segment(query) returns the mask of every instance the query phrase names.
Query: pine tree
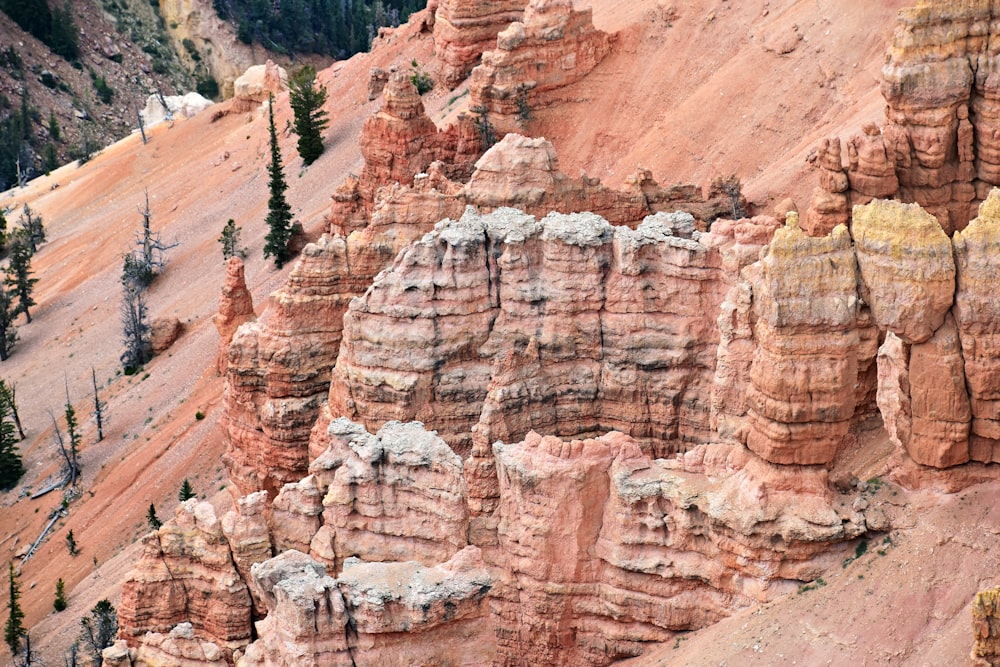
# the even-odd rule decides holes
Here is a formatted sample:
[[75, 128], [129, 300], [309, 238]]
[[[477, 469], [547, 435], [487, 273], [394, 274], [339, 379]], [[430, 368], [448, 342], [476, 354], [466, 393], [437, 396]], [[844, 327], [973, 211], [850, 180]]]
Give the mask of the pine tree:
[[137, 272], [133, 254], [129, 254], [125, 256], [121, 280], [123, 288], [123, 298], [121, 315], [122, 321], [123, 341], [125, 349], [120, 358], [126, 374], [133, 374], [153, 356], [150, 339], [150, 327], [147, 320], [147, 309], [144, 298], [145, 286], [141, 276]]
[[9, 384], [0, 377], [0, 401], [6, 409], [8, 413], [11, 417], [17, 430], [19, 439], [24, 441], [25, 435], [19, 415], [16, 399], [16, 386], [13, 382]]
[[18, 313], [17, 309], [14, 303], [14, 294], [4, 286], [0, 284], [0, 361], [4, 361], [9, 357], [18, 338], [18, 335], [14, 323]]
[[274, 124], [273, 107], [274, 100], [272, 95], [269, 102], [269, 124], [271, 159], [269, 167], [270, 179], [269, 183], [270, 195], [266, 223], [270, 230], [266, 236], [263, 254], [265, 258], [274, 257], [275, 266], [281, 268], [290, 258], [289, 243], [291, 236], [291, 209], [285, 198], [286, 185], [281, 160], [281, 153]]
[[70, 530], [67, 535], [66, 538], [67, 549], [71, 556], [75, 556], [79, 553], [79, 549], [77, 544], [72, 530]]
[[55, 596], [53, 604], [53, 607], [56, 612], [60, 612], [66, 609], [68, 605], [65, 597], [64, 584], [63, 580], [59, 578], [56, 583]]
[[311, 65], [306, 65], [297, 72], [289, 83], [290, 101], [294, 114], [294, 131], [299, 136], [297, 147], [305, 165], [311, 165], [323, 152], [322, 133], [328, 124], [327, 112], [321, 108], [327, 99], [327, 91], [324, 85], [316, 86], [316, 71]]
[[24, 615], [19, 603], [20, 595], [20, 586], [17, 580], [13, 562], [9, 562], [9, 589], [8, 618], [5, 628], [5, 641], [10, 648], [12, 654], [16, 655], [20, 649], [21, 639], [26, 633], [23, 623]]
[[34, 214], [28, 205], [25, 204], [21, 215], [19, 221], [22, 230], [27, 234], [27, 238], [31, 253], [37, 252], [37, 246], [45, 241], [46, 237], [42, 217]]
[[94, 411], [91, 413], [94, 418], [98, 434], [97, 442], [101, 442], [104, 438], [103, 429], [105, 418], [106, 403], [100, 399], [96, 377], [96, 372], [92, 366], [92, 379], [94, 403]]
[[34, 286], [38, 281], [37, 277], [33, 279], [31, 266], [32, 252], [29, 238], [25, 230], [18, 230], [10, 244], [10, 254], [6, 278], [4, 282], [18, 298], [18, 304], [14, 313], [24, 313], [27, 323], [31, 322], [30, 308], [37, 304], [32, 297]]
[[24, 472], [21, 456], [16, 446], [16, 438], [14, 432], [14, 426], [8, 419], [10, 412], [6, 403], [0, 400], [0, 490], [7, 490], [13, 488], [20, 479]]
[[184, 478], [181, 488], [179, 492], [179, 499], [181, 503], [189, 499], [196, 497], [194, 490], [188, 479]]
[[158, 530], [162, 525], [162, 521], [158, 518], [155, 507], [155, 504], [151, 503], [148, 509], [147, 516], [147, 520], [151, 530]]
[[224, 260], [234, 257], [246, 258], [246, 251], [240, 246], [240, 239], [242, 228], [235, 225], [234, 219], [229, 219], [223, 229], [218, 241], [222, 246], [222, 251]]
[[70, 402], [68, 388], [64, 413], [67, 424], [67, 430], [69, 441], [70, 473], [71, 479], [71, 485], [76, 486], [79, 468], [78, 463], [78, 455], [79, 449], [82, 443], [82, 437], [78, 430], [78, 422], [75, 415], [75, 410]]
[[95, 664], [101, 664], [101, 651], [113, 644], [118, 632], [118, 626], [117, 611], [110, 601], [106, 599], [102, 599], [97, 603], [88, 616], [81, 619], [81, 639], [85, 647], [90, 653]]

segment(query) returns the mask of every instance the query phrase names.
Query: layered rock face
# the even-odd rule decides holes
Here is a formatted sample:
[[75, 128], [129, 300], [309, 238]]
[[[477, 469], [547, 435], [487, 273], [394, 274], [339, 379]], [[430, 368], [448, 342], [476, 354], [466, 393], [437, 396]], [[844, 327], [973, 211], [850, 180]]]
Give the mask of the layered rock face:
[[959, 336], [964, 367], [965, 383], [968, 389], [972, 416], [970, 440], [970, 455], [974, 460], [986, 462], [1000, 462], [1000, 369], [998, 363], [1000, 339], [1000, 306], [995, 295], [995, 278], [1000, 265], [1000, 193], [994, 190], [981, 207], [979, 217], [971, 222], [966, 229], [955, 234], [953, 240], [955, 255], [957, 288], [953, 313]]
[[531, 0], [525, 9], [523, 20], [510, 24], [497, 37], [495, 50], [483, 52], [482, 63], [473, 70], [470, 82], [470, 104], [472, 109], [485, 109], [492, 123], [502, 132], [515, 131], [528, 109], [537, 108], [545, 103], [545, 94], [579, 80], [591, 72], [611, 50], [612, 37], [594, 28], [591, 9], [575, 10], [572, 0]]
[[753, 298], [756, 323], [753, 334], [756, 347], [750, 374], [748, 447], [763, 458], [774, 463], [808, 465], [831, 464], [850, 426], [855, 409], [855, 385], [858, 377], [857, 266], [846, 227], [838, 226], [829, 237], [810, 238], [795, 225], [779, 229], [760, 263]]
[[851, 205], [866, 203], [874, 197], [895, 197], [919, 204], [937, 219], [947, 235], [964, 228], [972, 216], [976, 202], [984, 200], [992, 186], [1000, 185], [1000, 85], [996, 76], [996, 56], [989, 46], [998, 33], [998, 9], [988, 2], [946, 3], [924, 1], [901, 11], [883, 72], [882, 93], [886, 101], [885, 125], [881, 130], [872, 123], [847, 142], [848, 164], [842, 164], [840, 139], [824, 142], [817, 155], [821, 169], [820, 183], [803, 227], [820, 236], [842, 222]]
[[780, 595], [794, 586], [793, 580], [809, 579], [833, 561], [829, 543], [854, 537], [867, 529], [861, 513], [837, 511], [822, 469], [783, 471], [781, 466], [768, 465], [739, 446], [704, 445], [670, 461], [652, 461], [633, 440], [617, 432], [591, 440], [566, 440], [530, 433], [523, 443], [494, 445], [500, 482], [498, 567], [501, 574], [496, 588], [493, 620], [497, 635], [497, 665], [603, 665], [614, 659], [640, 654], [647, 643], [666, 641], [677, 632], [710, 625], [738, 608]]
[[253, 320], [255, 316], [252, 300], [252, 296], [246, 286], [244, 264], [240, 257], [231, 257], [227, 262], [225, 280], [220, 298], [218, 313], [214, 316], [214, 323], [219, 333], [220, 339], [217, 361], [217, 369], [220, 374], [225, 374], [228, 367], [228, 353], [230, 344], [237, 328], [246, 322]]
[[977, 667], [992, 667], [1000, 664], [1000, 587], [978, 592], [973, 601], [971, 611], [974, 642], [970, 657], [971, 663]]
[[325, 440], [329, 442], [327, 449], [312, 461], [310, 476], [326, 491], [322, 501], [321, 523], [310, 534], [312, 554], [337, 572], [348, 557], [358, 557], [368, 562], [416, 560], [428, 566], [445, 561], [467, 544], [468, 514], [461, 460], [440, 437], [426, 432], [419, 424], [388, 423], [373, 436], [358, 425], [341, 418], [330, 424]]
[[[715, 318], [724, 293], [720, 247], [734, 239], [695, 232], [693, 218], [680, 214], [651, 216], [635, 230], [612, 226], [594, 214], [551, 215], [541, 220], [506, 208], [482, 217], [470, 209], [459, 221], [440, 222], [435, 232], [409, 247], [345, 316], [345, 334], [331, 386], [330, 413], [360, 419], [372, 429], [390, 419], [424, 421], [460, 451], [468, 451], [472, 429], [478, 422], [488, 443], [495, 427], [517, 440], [531, 428], [553, 428], [563, 435], [595, 433], [615, 428], [661, 444], [704, 441], [710, 432], [708, 400], [717, 342]], [[537, 364], [537, 372], [526, 373], [527, 385], [515, 373], [507, 373], [511, 385], [497, 385], [494, 364], [510, 358], [512, 364]], [[501, 393], [484, 423], [479, 421], [488, 390]]]
[[472, 546], [441, 565], [429, 568], [415, 563], [351, 563], [337, 580], [325, 574], [323, 566], [297, 551], [290, 551], [253, 568], [254, 579], [267, 596], [268, 617], [256, 624], [260, 639], [251, 644], [236, 665], [241, 667], [330, 665], [334, 666], [375, 665], [450, 664], [468, 666], [490, 664], [494, 643], [484, 619], [486, 612], [485, 596], [493, 582], [479, 559], [477, 550]]
[[731, 209], [733, 202], [720, 179], [704, 190], [693, 186], [660, 186], [647, 170], [639, 170], [624, 190], [612, 190], [589, 178], [572, 179], [559, 172], [558, 158], [550, 142], [510, 134], [478, 160], [472, 177], [465, 186], [448, 178], [443, 162], [432, 163], [425, 174], [414, 176], [412, 186], [396, 184], [380, 188], [370, 218], [347, 236], [327, 235], [306, 248], [293, 269], [288, 283], [271, 298], [278, 309], [267, 320], [243, 327], [234, 335], [228, 362], [225, 426], [229, 442], [226, 459], [230, 474], [242, 494], [266, 488], [273, 497], [283, 483], [296, 480], [305, 474], [308, 431], [326, 394], [327, 378], [340, 343], [342, 317], [351, 299], [362, 294], [372, 281], [407, 245], [423, 237], [440, 219], [459, 217], [468, 204], [486, 211], [512, 204], [540, 216], [552, 210], [573, 211], [597, 210], [614, 223], [634, 226], [652, 212], [690, 210], [697, 214], [696, 227], [704, 229], [706, 222]]
[[223, 534], [222, 527], [211, 505], [192, 499], [180, 505], [173, 519], [145, 537], [143, 554], [129, 578], [123, 585], [121, 602], [119, 606], [120, 634], [131, 646], [138, 646], [140, 638], [147, 632], [169, 633], [179, 623], [191, 623], [200, 637], [215, 644], [229, 655], [250, 641], [250, 596], [246, 585], [234, 566], [229, 546]]
[[497, 34], [513, 22], [521, 20], [528, 0], [493, 0], [489, 3], [466, 0], [442, 0], [438, 5], [434, 20], [434, 38], [435, 54], [441, 66], [440, 75], [447, 88], [454, 88], [469, 75], [474, 66], [478, 64], [483, 53], [495, 47]]

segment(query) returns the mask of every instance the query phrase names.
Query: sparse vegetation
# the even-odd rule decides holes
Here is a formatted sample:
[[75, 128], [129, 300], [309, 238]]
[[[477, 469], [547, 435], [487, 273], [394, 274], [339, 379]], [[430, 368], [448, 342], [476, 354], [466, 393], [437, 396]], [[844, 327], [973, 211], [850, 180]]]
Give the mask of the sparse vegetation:
[[417, 88], [418, 95], [422, 96], [433, 89], [434, 85], [434, 81], [429, 74], [422, 70], [416, 60], [411, 61], [411, 70], [410, 81]]
[[312, 66], [306, 65], [297, 72], [289, 82], [290, 102], [294, 115], [293, 131], [298, 135], [297, 149], [305, 165], [311, 165], [323, 152], [322, 132], [328, 125], [327, 112], [321, 108], [327, 99], [327, 91], [324, 85], [316, 85], [316, 71]]
[[270, 194], [266, 221], [269, 231], [265, 238], [263, 253], [265, 258], [273, 257], [275, 266], [280, 269], [290, 258], [289, 242], [292, 234], [291, 219], [292, 221], [291, 209], [285, 197], [285, 192], [288, 187], [284, 177], [280, 148], [278, 144], [273, 114], [273, 95], [268, 105], [271, 160], [269, 166], [270, 179], [269, 184]]
[[66, 609], [68, 605], [65, 595], [63, 578], [59, 578], [56, 583], [55, 596], [53, 603], [53, 607], [56, 612], [60, 612]]
[[75, 556], [79, 554], [79, 549], [77, 544], [72, 530], [69, 530], [66, 536], [66, 542], [68, 551], [71, 556]]
[[7, 490], [12, 488], [17, 484], [24, 472], [24, 468], [21, 456], [16, 444], [16, 438], [14, 432], [14, 425], [7, 419], [10, 413], [6, 401], [0, 401], [0, 490]]
[[81, 633], [80, 638], [85, 649], [91, 656], [96, 664], [101, 664], [101, 651], [113, 644], [118, 632], [118, 626], [117, 611], [110, 601], [102, 598], [91, 611], [89, 616], [81, 618]]
[[498, 140], [495, 129], [488, 117], [488, 109], [483, 106], [475, 106], [470, 109], [475, 115], [473, 121], [478, 132], [484, 151], [495, 145]]
[[20, 605], [20, 587], [14, 567], [13, 562], [9, 562], [9, 588], [8, 619], [5, 625], [5, 641], [10, 649], [11, 654], [15, 655], [20, 651], [21, 639], [26, 633], [23, 623], [24, 615]]
[[162, 525], [162, 521], [158, 517], [156, 511], [155, 504], [151, 503], [147, 512], [147, 522], [151, 530], [158, 530]]
[[235, 225], [234, 219], [229, 219], [223, 229], [218, 241], [221, 244], [224, 261], [233, 257], [246, 258], [246, 250], [241, 247], [241, 236], [242, 228]]

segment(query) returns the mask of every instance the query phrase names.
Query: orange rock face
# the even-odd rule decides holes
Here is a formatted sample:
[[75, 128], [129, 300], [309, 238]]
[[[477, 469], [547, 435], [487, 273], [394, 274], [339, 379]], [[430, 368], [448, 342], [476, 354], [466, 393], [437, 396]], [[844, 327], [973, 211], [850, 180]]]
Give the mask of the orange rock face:
[[750, 428], [746, 445], [764, 459], [774, 463], [808, 465], [833, 463], [841, 441], [850, 427], [855, 407], [855, 385], [858, 377], [857, 286], [857, 266], [847, 229], [839, 225], [830, 236], [811, 238], [794, 225], [778, 229], [759, 267], [759, 279], [754, 281], [755, 342], [756, 348], [750, 373], [751, 383], [748, 398]]
[[739, 446], [702, 445], [671, 461], [651, 461], [629, 437], [614, 433], [596, 439], [567, 441], [530, 433], [523, 443], [495, 446], [501, 491], [498, 558], [501, 577], [495, 589], [494, 622], [497, 634], [497, 665], [598, 665], [641, 653], [645, 643], [668, 640], [675, 632], [709, 625], [734, 609], [779, 595], [797, 585], [785, 577], [806, 579], [829, 561], [828, 542], [853, 537], [865, 529], [864, 516], [853, 512], [839, 513], [823, 470], [789, 469], [765, 463]]
[[488, 2], [464, 0], [441, 0], [434, 17], [434, 38], [435, 54], [441, 65], [440, 75], [448, 88], [453, 88], [465, 79], [479, 61], [483, 53], [495, 47], [497, 34], [513, 22], [521, 20], [527, 0], [492, 0]]
[[575, 10], [571, 0], [530, 0], [524, 12], [523, 21], [512, 23], [497, 35], [495, 50], [483, 52], [482, 63], [473, 70], [470, 82], [470, 103], [472, 109], [485, 109], [492, 123], [502, 132], [515, 131], [524, 115], [544, 103], [545, 93], [566, 86], [591, 72], [610, 53], [612, 37], [594, 28], [591, 9]]
[[1000, 260], [1000, 192], [994, 190], [981, 207], [979, 215], [965, 230], [956, 233], [953, 238], [957, 275], [957, 288], [953, 311], [961, 344], [965, 378], [968, 389], [972, 416], [970, 454], [975, 461], [994, 462], [1000, 460], [1000, 370], [997, 364], [995, 351], [1000, 343], [1000, 308], [995, 295], [995, 278]]
[[147, 631], [167, 634], [179, 623], [189, 622], [200, 637], [215, 644], [228, 655], [249, 643], [251, 602], [248, 588], [235, 569], [229, 547], [212, 506], [192, 499], [179, 506], [173, 519], [145, 537], [143, 554], [123, 587], [119, 609], [120, 635], [135, 647]]
[[350, 563], [338, 580], [326, 575], [321, 564], [294, 550], [252, 568], [254, 578], [265, 593], [269, 614], [257, 624], [259, 639], [249, 646], [238, 664], [242, 667], [312, 665], [351, 666], [359, 664], [399, 665], [428, 664], [482, 665], [491, 662], [493, 641], [483, 617], [486, 613], [485, 596], [492, 584], [490, 575], [482, 566], [477, 549], [470, 547], [449, 561], [432, 568], [413, 563]]
[[226, 270], [226, 276], [219, 302], [219, 309], [214, 318], [214, 322], [220, 337], [217, 369], [220, 374], [225, 374], [228, 367], [228, 357], [229, 347], [236, 329], [244, 323], [253, 320], [255, 316], [252, 300], [252, 296], [246, 286], [244, 265], [242, 259], [238, 257], [232, 257], [227, 261]]

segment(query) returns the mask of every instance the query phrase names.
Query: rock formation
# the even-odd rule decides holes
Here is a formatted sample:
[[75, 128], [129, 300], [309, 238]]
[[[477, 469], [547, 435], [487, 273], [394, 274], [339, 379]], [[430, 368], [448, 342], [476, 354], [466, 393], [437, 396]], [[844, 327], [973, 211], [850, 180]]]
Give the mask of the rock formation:
[[213, 320], [220, 337], [217, 370], [222, 376], [227, 372], [229, 347], [236, 329], [242, 324], [255, 318], [252, 300], [252, 296], [246, 286], [244, 265], [242, 259], [234, 256], [227, 260], [225, 280], [220, 298], [218, 311]]
[[812, 234], [826, 234], [851, 205], [867, 203], [873, 197], [894, 197], [919, 204], [939, 221], [947, 236], [967, 226], [977, 201], [983, 201], [992, 187], [1000, 184], [1000, 103], [1000, 85], [995, 74], [996, 58], [988, 46], [997, 33], [996, 10], [988, 3], [935, 3], [924, 0], [912, 8], [901, 10], [884, 69], [881, 90], [886, 102], [885, 123], [881, 130], [873, 123], [865, 124], [862, 133], [848, 141], [848, 165], [840, 164], [839, 139], [829, 140], [819, 150], [820, 182], [804, 226]]
[[454, 88], [465, 79], [479, 61], [483, 53], [495, 47], [497, 34], [510, 24], [522, 18], [527, 0], [503, 0], [485, 3], [466, 0], [442, 0], [438, 5], [434, 19], [434, 38], [435, 54], [441, 66], [440, 77], [448, 88]]
[[777, 230], [765, 256], [761, 259], [754, 285], [753, 301], [756, 320], [753, 335], [756, 348], [750, 373], [748, 447], [766, 460], [774, 463], [808, 465], [831, 464], [850, 426], [855, 407], [855, 385], [858, 377], [857, 286], [857, 266], [846, 227], [839, 226], [828, 236], [815, 239], [804, 234], [795, 224]]
[[497, 35], [496, 49], [483, 53], [482, 64], [474, 69], [470, 81], [470, 108], [488, 114], [490, 122], [501, 132], [515, 131], [519, 124], [533, 109], [546, 104], [546, 93], [566, 86], [589, 74], [610, 52], [612, 37], [594, 28], [591, 9], [574, 10], [572, 0], [530, 0], [524, 11], [523, 20], [512, 23]]
[[216, 644], [227, 656], [250, 642], [250, 597], [246, 585], [233, 565], [230, 549], [211, 504], [192, 499], [180, 504], [173, 519], [145, 537], [142, 556], [123, 587], [118, 612], [122, 637], [132, 646], [137, 646], [146, 632], [168, 633], [179, 623], [190, 623], [201, 638]]
[[234, 99], [230, 108], [232, 113], [246, 113], [256, 110], [272, 96], [288, 88], [288, 76], [286, 70], [269, 60], [263, 65], [253, 65], [234, 81]]
[[249, 646], [244, 656], [237, 663], [240, 667], [312, 665], [350, 666], [365, 664], [393, 665], [416, 664], [487, 665], [492, 657], [493, 641], [483, 620], [486, 610], [484, 599], [491, 586], [491, 578], [478, 559], [478, 550], [471, 546], [440, 566], [430, 568], [414, 563], [349, 563], [338, 580], [326, 575], [322, 566], [299, 552], [291, 550], [253, 568], [253, 576], [267, 597], [268, 616], [257, 624], [259, 639]]
[[979, 591], [973, 601], [971, 610], [974, 644], [970, 657], [971, 663], [977, 667], [993, 667], [1000, 664], [1000, 587]]
[[440, 437], [426, 432], [419, 424], [388, 423], [374, 435], [345, 419], [337, 419], [328, 428], [329, 447], [309, 467], [314, 474], [307, 477], [329, 489], [322, 499], [322, 533], [318, 524], [310, 533], [314, 556], [325, 562], [337, 573], [346, 558], [357, 557], [367, 562], [413, 560], [429, 565], [444, 562], [467, 544], [468, 516], [461, 460]]
[[[558, 171], [558, 159], [550, 142], [509, 134], [480, 159], [467, 185], [448, 179], [443, 163], [434, 162], [408, 186], [395, 183], [379, 189], [370, 217], [360, 217], [366, 222], [345, 236], [329, 234], [305, 248], [287, 283], [272, 299], [281, 308], [266, 321], [246, 325], [234, 335], [230, 352], [224, 423], [229, 441], [226, 461], [239, 492], [248, 493], [266, 487], [273, 497], [282, 484], [305, 475], [308, 429], [327, 392], [326, 378], [340, 344], [341, 319], [351, 299], [362, 294], [375, 277], [409, 244], [429, 232], [440, 219], [459, 217], [468, 204], [485, 211], [512, 204], [540, 216], [554, 210], [571, 212], [597, 210], [616, 223], [635, 227], [650, 212], [691, 210], [697, 213], [696, 227], [706, 229], [708, 222], [732, 208], [733, 202], [720, 179], [703, 191], [696, 186], [659, 186], [648, 170], [640, 169], [623, 190], [612, 190], [589, 178], [572, 179]], [[332, 222], [337, 214], [331, 213], [332, 232], [347, 233]], [[342, 202], [334, 201], [333, 210], [343, 213]], [[478, 410], [468, 418], [478, 419]]]
[[953, 236], [957, 288], [953, 312], [961, 344], [965, 379], [969, 394], [972, 417], [970, 441], [970, 455], [973, 460], [985, 462], [1000, 462], [1000, 377], [998, 373], [996, 348], [1000, 341], [1000, 304], [996, 300], [995, 277], [1000, 267], [1000, 191], [994, 190], [980, 208], [979, 217], [972, 221], [966, 229]]

